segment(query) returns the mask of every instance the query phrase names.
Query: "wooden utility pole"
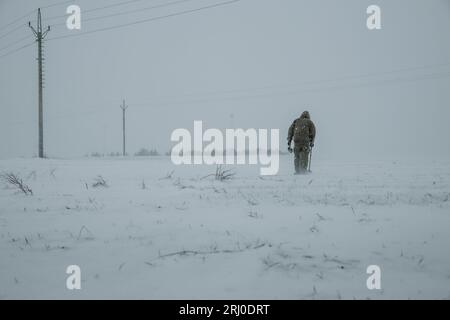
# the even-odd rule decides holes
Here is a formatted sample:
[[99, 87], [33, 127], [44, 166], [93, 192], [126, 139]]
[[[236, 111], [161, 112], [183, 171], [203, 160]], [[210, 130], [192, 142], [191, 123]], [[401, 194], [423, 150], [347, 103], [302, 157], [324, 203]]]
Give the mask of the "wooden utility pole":
[[44, 152], [43, 129], [43, 61], [44, 59], [42, 53], [43, 45], [43, 41], [50, 30], [50, 26], [47, 27], [46, 31], [43, 31], [42, 26], [41, 11], [39, 7], [38, 12], [37, 21], [37, 25], [36, 29], [32, 26], [30, 21], [29, 26], [33, 32], [36, 38], [36, 42], [38, 43], [38, 87], [39, 85], [38, 91], [39, 95], [38, 100], [38, 122], [39, 130], [38, 128], [39, 136], [39, 158], [44, 158]]
[[123, 104], [119, 107], [122, 109], [123, 121], [123, 152], [123, 156], [126, 156], [126, 136], [125, 131], [126, 133], [125, 118], [125, 112], [128, 107], [128, 106], [125, 105], [125, 100], [123, 100]]

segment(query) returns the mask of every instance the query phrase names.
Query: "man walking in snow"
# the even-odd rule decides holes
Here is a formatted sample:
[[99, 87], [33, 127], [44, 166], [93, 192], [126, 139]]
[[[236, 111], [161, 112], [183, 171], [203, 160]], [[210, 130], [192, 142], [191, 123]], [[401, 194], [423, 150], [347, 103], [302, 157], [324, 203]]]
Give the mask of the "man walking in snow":
[[[295, 159], [294, 161], [296, 174], [303, 174], [308, 171], [308, 167], [309, 157], [311, 150], [314, 145], [315, 135], [316, 137], [316, 131], [314, 123], [311, 121], [309, 111], [304, 111], [300, 117], [293, 122], [289, 129], [288, 134], [288, 149], [290, 153], [294, 152]], [[291, 148], [291, 143], [293, 139], [294, 143], [294, 149]]]

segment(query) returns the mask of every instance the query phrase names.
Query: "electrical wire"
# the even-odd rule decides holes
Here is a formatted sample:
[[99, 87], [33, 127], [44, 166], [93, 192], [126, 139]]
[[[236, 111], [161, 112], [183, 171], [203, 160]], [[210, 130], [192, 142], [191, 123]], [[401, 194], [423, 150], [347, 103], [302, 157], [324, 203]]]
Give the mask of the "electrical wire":
[[54, 41], [52, 40], [71, 38], [78, 37], [90, 34], [112, 30], [123, 28], [136, 25], [165, 19], [177, 16], [185, 15], [197, 12], [219, 7], [229, 5], [238, 2], [242, 0], [230, 0], [223, 2], [215, 3], [215, 4], [177, 12], [161, 16], [154, 17], [145, 19], [123, 24], [116, 25], [108, 27], [87, 31], [80, 33], [66, 35], [49, 38], [48, 41]]

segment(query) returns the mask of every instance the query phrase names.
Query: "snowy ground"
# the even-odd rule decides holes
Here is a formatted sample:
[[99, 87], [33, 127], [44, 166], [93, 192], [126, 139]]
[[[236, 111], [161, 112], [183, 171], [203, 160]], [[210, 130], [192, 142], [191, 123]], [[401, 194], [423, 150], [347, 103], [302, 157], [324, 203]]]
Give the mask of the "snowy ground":
[[[213, 167], [174, 167], [168, 158], [48, 160], [28, 159], [0, 160], [0, 172], [17, 172], [33, 190], [34, 195], [27, 196], [0, 182], [0, 298], [55, 298], [72, 299], [89, 298], [284, 299], [323, 298], [327, 299], [450, 298], [450, 161], [421, 164], [398, 162], [371, 163], [367, 164], [318, 162], [314, 164], [314, 173], [307, 176], [292, 176], [292, 158], [285, 156], [281, 158], [280, 175], [260, 178], [258, 166], [237, 166], [235, 179], [224, 182], [202, 177], [214, 171]], [[369, 291], [366, 286], [366, 267], [373, 264], [381, 266], [382, 291]], [[66, 267], [73, 264], [80, 265], [82, 274], [82, 290], [66, 290]], [[100, 174], [109, 186], [93, 188], [94, 180]], [[173, 176], [164, 178], [174, 169]]]

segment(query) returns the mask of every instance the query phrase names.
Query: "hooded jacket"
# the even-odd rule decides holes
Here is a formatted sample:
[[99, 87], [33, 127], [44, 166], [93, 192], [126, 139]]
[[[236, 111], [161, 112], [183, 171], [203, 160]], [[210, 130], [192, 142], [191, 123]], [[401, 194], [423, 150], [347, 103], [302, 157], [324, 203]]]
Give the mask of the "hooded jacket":
[[316, 133], [316, 129], [314, 123], [310, 119], [310, 115], [308, 111], [304, 111], [300, 117], [293, 122], [289, 129], [288, 134], [288, 143], [289, 145], [293, 139], [295, 146], [303, 147], [307, 146], [308, 148], [312, 142], [313, 144], [315, 139]]

